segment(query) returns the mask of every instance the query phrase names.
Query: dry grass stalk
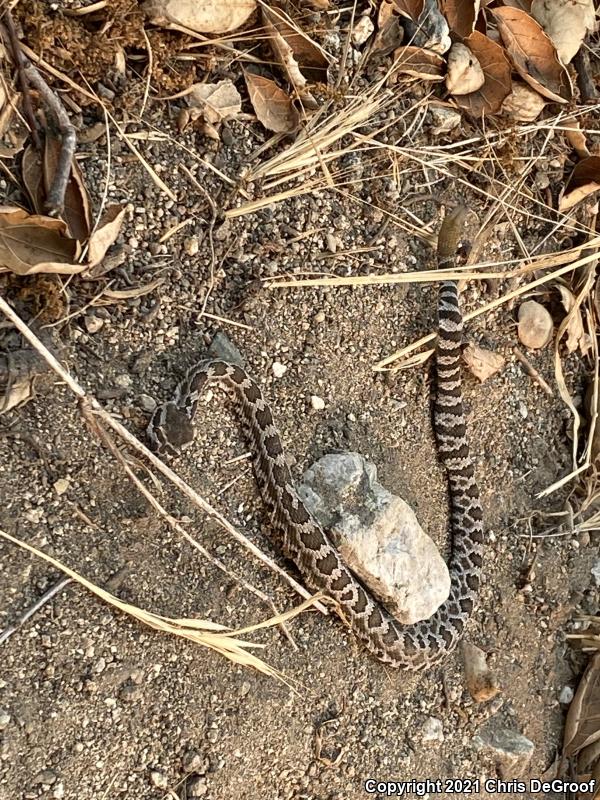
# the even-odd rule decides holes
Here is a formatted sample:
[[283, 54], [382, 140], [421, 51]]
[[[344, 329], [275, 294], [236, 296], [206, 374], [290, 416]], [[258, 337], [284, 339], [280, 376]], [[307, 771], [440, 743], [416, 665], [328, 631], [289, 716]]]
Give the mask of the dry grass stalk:
[[[258, 559], [294, 588], [303, 598], [308, 599], [312, 597], [309, 592], [282, 569], [232, 525], [228, 520], [208, 503], [160, 459], [114, 418], [104, 410], [95, 398], [85, 393], [83, 389], [70, 373], [66, 371], [58, 361], [0, 295], [0, 309], [32, 346], [45, 360], [79, 399], [81, 405], [89, 409], [86, 413], [97, 415], [104, 424], [113, 430], [191, 500], [193, 504], [213, 519]], [[328, 613], [325, 607], [317, 601], [314, 606], [324, 614]]]
[[210, 649], [239, 665], [252, 667], [263, 673], [289, 683], [285, 676], [249, 651], [251, 649], [264, 648], [264, 645], [237, 638], [264, 628], [285, 623], [314, 604], [316, 598], [311, 598], [292, 610], [257, 624], [233, 631], [222, 625], [208, 620], [166, 617], [122, 601], [118, 597], [96, 585], [58, 560], [31, 545], [16, 538], [0, 529], [1, 537], [44, 560], [83, 586], [102, 600], [154, 630], [183, 638]]
[[[471, 311], [464, 315], [464, 320], [468, 321], [488, 312], [548, 282], [588, 264], [598, 257], [594, 254], [590, 254], [517, 288], [475, 310]], [[381, 371], [385, 369], [389, 369], [391, 364], [407, 356], [424, 345], [434, 341], [438, 335], [431, 333], [377, 362], [373, 367], [374, 371]], [[398, 370], [398, 365], [393, 368]], [[581, 247], [576, 250], [581, 251]]]

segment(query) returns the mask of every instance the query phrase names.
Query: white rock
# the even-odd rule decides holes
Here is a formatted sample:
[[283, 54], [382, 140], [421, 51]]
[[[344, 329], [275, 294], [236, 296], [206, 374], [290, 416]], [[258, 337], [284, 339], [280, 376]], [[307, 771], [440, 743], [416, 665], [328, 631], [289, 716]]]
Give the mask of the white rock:
[[315, 411], [319, 411], [324, 410], [325, 406], [325, 401], [320, 397], [316, 395], [312, 395], [310, 398], [311, 406]]
[[563, 705], [568, 705], [572, 702], [574, 695], [574, 691], [571, 686], [565, 685], [562, 689], [559, 696], [559, 703]]
[[288, 367], [280, 362], [275, 360], [272, 365], [272, 372], [276, 378], [281, 378], [287, 371]]
[[70, 483], [69, 479], [64, 478], [60, 478], [53, 483], [53, 487], [57, 495], [61, 496], [69, 489]]
[[168, 787], [168, 781], [166, 776], [162, 773], [158, 771], [152, 771], [150, 775], [151, 784], [158, 788], [165, 789]]
[[327, 454], [308, 469], [298, 490], [308, 508], [331, 535], [344, 561], [382, 600], [402, 623], [408, 624], [430, 617], [448, 597], [450, 585], [448, 570], [434, 543], [421, 528], [412, 509], [399, 497], [392, 494], [378, 483], [376, 467], [358, 453]]
[[10, 722], [11, 718], [10, 714], [4, 709], [0, 709], [0, 731], [4, 730], [8, 726]]
[[84, 322], [87, 333], [93, 334], [97, 332], [102, 328], [104, 324], [104, 320], [94, 314], [89, 314], [84, 317]]
[[433, 716], [429, 716], [425, 720], [421, 728], [420, 735], [421, 741], [425, 743], [430, 742], [444, 742], [443, 726], [441, 720]]
[[353, 43], [358, 46], [364, 44], [374, 31], [374, 24], [369, 16], [363, 15], [354, 27], [351, 34]]
[[197, 236], [192, 236], [184, 240], [184, 250], [188, 256], [192, 256], [196, 255], [199, 250], [199, 240]]

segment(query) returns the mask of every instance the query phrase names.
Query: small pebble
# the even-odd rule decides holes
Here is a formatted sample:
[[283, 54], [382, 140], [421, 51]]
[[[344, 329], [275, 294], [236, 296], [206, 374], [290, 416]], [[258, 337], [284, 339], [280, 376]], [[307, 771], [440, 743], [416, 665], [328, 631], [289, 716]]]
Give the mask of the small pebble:
[[559, 696], [559, 703], [562, 705], [569, 705], [573, 699], [574, 695], [574, 692], [571, 686], [565, 685], [562, 689]]
[[158, 788], [164, 789], [168, 788], [168, 781], [166, 776], [162, 773], [158, 771], [152, 771], [150, 777], [152, 785]]
[[182, 762], [183, 768], [186, 773], [200, 773], [204, 768], [204, 759], [197, 751], [188, 751], [184, 754]]
[[199, 241], [198, 237], [194, 236], [185, 239], [184, 244], [184, 249], [187, 255], [194, 256], [198, 253], [199, 249]]
[[312, 407], [315, 411], [322, 411], [325, 407], [325, 401], [320, 397], [316, 395], [312, 395], [310, 398], [310, 402]]
[[196, 798], [203, 798], [208, 792], [208, 788], [206, 778], [202, 776], [198, 776], [189, 779], [186, 787], [188, 800], [196, 800]]
[[140, 408], [144, 411], [148, 413], [152, 413], [156, 409], [157, 405], [156, 401], [150, 396], [145, 394], [138, 395], [137, 401]]
[[65, 478], [61, 478], [56, 480], [53, 487], [57, 495], [60, 496], [64, 494], [68, 490], [70, 485], [70, 481]]
[[4, 709], [0, 709], [0, 731], [4, 730], [10, 722], [11, 718], [10, 714]]
[[322, 324], [325, 320], [325, 312], [321, 310], [315, 314], [313, 318], [313, 322], [316, 324]]
[[84, 323], [86, 330], [89, 334], [93, 334], [99, 331], [104, 325], [104, 320], [94, 314], [84, 316]]
[[276, 361], [272, 363], [272, 369], [273, 373], [276, 378], [281, 378], [287, 371], [288, 367], [280, 362]]
[[331, 253], [335, 253], [337, 250], [337, 243], [335, 238], [332, 234], [328, 233], [326, 236], [326, 244], [328, 249]]
[[421, 728], [421, 742], [441, 742], [444, 740], [443, 727], [441, 720], [430, 715], [424, 722]]

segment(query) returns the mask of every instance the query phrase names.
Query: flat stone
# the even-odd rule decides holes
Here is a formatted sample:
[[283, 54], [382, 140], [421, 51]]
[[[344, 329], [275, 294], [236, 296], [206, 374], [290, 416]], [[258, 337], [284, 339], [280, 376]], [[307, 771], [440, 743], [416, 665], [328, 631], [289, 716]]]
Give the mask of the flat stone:
[[298, 491], [307, 507], [330, 534], [344, 561], [402, 623], [407, 624], [429, 618], [449, 596], [450, 579], [447, 567], [430, 537], [422, 530], [411, 507], [401, 498], [391, 493], [377, 482], [377, 468], [358, 453], [346, 452], [324, 456], [307, 470]]
[[472, 744], [477, 751], [486, 751], [495, 759], [500, 777], [504, 780], [521, 777], [526, 769], [532, 757], [535, 748], [533, 742], [518, 732], [509, 729], [497, 727], [493, 723], [475, 736]]

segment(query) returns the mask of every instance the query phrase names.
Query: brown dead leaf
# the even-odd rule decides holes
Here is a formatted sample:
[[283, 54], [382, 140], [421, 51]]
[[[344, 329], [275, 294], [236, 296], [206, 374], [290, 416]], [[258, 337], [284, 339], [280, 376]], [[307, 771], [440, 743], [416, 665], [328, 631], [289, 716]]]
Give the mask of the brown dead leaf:
[[546, 104], [547, 100], [527, 84], [520, 81], [513, 80], [511, 92], [504, 101], [502, 105], [501, 113], [508, 116], [517, 121], [526, 122], [532, 122], [538, 117]]
[[99, 222], [97, 227], [90, 237], [88, 243], [87, 263], [84, 265], [87, 269], [91, 269], [100, 263], [103, 259], [108, 249], [116, 240], [119, 234], [126, 211], [126, 208], [120, 204], [115, 204], [108, 207]]
[[473, 375], [482, 383], [501, 370], [505, 364], [505, 359], [500, 355], [480, 347], [477, 345], [469, 343], [462, 353], [463, 359]]
[[148, 0], [141, 7], [152, 23], [162, 27], [173, 28], [185, 28], [201, 33], [224, 33], [235, 30], [244, 24], [256, 10], [257, 5], [256, 0]]
[[568, 210], [587, 197], [600, 189], [600, 156], [591, 156], [580, 161], [575, 167], [568, 180], [561, 198], [559, 202], [559, 210], [563, 212]]
[[568, 64], [579, 50], [588, 31], [593, 30], [595, 23], [595, 14], [593, 0], [538, 0], [534, 0], [531, 4], [531, 14], [540, 24], [553, 43], [562, 64]]
[[423, 11], [424, 5], [424, 0], [393, 0], [397, 10], [401, 14], [411, 19], [416, 22]]
[[546, 98], [564, 104], [572, 98], [572, 88], [568, 72], [559, 60], [553, 43], [536, 20], [520, 9], [503, 7], [491, 10], [503, 41], [517, 71], [526, 82]]
[[503, 48], [488, 37], [477, 30], [466, 37], [463, 41], [478, 61], [484, 73], [485, 81], [480, 89], [470, 94], [453, 96], [457, 105], [475, 117], [497, 113], [511, 90], [511, 68]]
[[445, 65], [444, 59], [439, 54], [419, 47], [408, 46], [398, 48], [394, 53], [394, 63], [392, 69], [392, 75], [401, 74], [407, 74], [420, 79], [435, 82], [441, 82], [444, 78], [443, 73]]
[[219, 125], [222, 121], [236, 118], [241, 112], [242, 99], [233, 82], [228, 78], [217, 83], [196, 83], [186, 91], [186, 101], [190, 110], [190, 119], [194, 120], [203, 117], [205, 121], [213, 125]]
[[588, 664], [568, 711], [565, 723], [563, 743], [563, 757], [571, 758], [590, 745], [600, 739], [600, 653], [596, 653]]
[[566, 117], [561, 121], [561, 126], [564, 130], [565, 135], [570, 144], [576, 152], [581, 160], [590, 156], [590, 152], [587, 146], [586, 136], [581, 130], [579, 119], [572, 117]]
[[288, 22], [280, 9], [269, 9], [263, 6], [262, 10], [265, 25], [275, 57], [296, 90], [303, 88], [307, 82], [313, 84], [327, 84], [329, 60], [321, 48], [307, 35]]
[[259, 121], [268, 129], [278, 133], [290, 133], [296, 130], [299, 124], [299, 114], [289, 95], [272, 80], [248, 71], [243, 71], [252, 105]]
[[386, 55], [398, 47], [402, 42], [404, 34], [403, 28], [399, 25], [399, 19], [393, 0], [382, 0], [377, 17], [377, 32], [371, 46], [371, 54]]
[[[570, 354], [580, 348], [583, 355], [587, 353], [591, 346], [589, 338], [585, 333], [581, 311], [579, 307], [573, 312], [570, 322], [567, 327], [567, 338], [566, 342], [567, 348]], [[575, 306], [575, 297], [569, 288], [558, 283], [557, 287], [561, 295], [563, 305], [567, 314], [571, 313]]]
[[328, 9], [330, 4], [330, 0], [305, 0], [309, 5], [317, 10], [324, 10]]
[[472, 33], [475, 28], [475, 24], [480, 11], [480, 0], [442, 0], [442, 11], [448, 22], [450, 30], [461, 37], [465, 37]]
[[[44, 215], [46, 208], [46, 197], [53, 180], [61, 148], [60, 141], [46, 136], [44, 147], [43, 160], [32, 145], [28, 146], [23, 154], [22, 167], [23, 181], [31, 200], [32, 205], [37, 215]], [[90, 202], [81, 171], [75, 160], [73, 160], [71, 174], [67, 183], [65, 194], [64, 207], [61, 217], [67, 225], [68, 237], [82, 241], [88, 237], [91, 227], [91, 215]]]
[[85, 267], [76, 263], [81, 250], [79, 243], [67, 237], [67, 227], [64, 221], [44, 216], [31, 214], [20, 208], [12, 206], [0, 206], [0, 268], [5, 268], [19, 275], [26, 275], [42, 272], [69, 274], [81, 272]]

